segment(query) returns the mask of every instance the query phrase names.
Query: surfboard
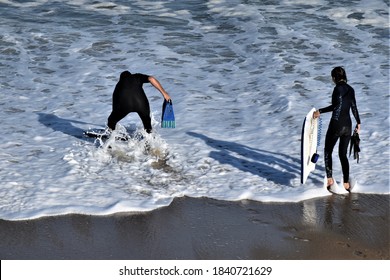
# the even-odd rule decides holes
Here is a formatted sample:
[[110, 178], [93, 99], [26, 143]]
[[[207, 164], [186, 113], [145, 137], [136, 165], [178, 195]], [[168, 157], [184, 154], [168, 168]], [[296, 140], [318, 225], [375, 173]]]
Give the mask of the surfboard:
[[105, 129], [91, 129], [89, 130], [83, 131], [84, 136], [92, 138], [98, 138], [107, 139], [109, 136], [109, 134], [107, 134]]
[[[106, 129], [91, 129], [83, 132], [83, 133], [85, 137], [101, 139], [102, 140], [107, 140], [111, 135], [112, 134], [108, 133]], [[116, 140], [127, 141], [130, 139], [130, 136], [126, 134], [118, 133], [114, 136]]]
[[306, 181], [310, 173], [315, 170], [315, 166], [318, 159], [317, 148], [318, 126], [318, 118], [313, 118], [313, 113], [317, 110], [313, 107], [306, 116], [303, 123], [301, 138], [301, 182], [303, 185]]

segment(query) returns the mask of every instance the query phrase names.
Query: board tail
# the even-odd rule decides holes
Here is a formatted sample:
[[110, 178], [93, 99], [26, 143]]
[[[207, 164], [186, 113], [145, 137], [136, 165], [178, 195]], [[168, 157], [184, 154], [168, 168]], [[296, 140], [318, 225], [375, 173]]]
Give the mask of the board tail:
[[171, 100], [167, 101], [165, 99], [162, 108], [162, 112], [161, 127], [164, 128], [175, 128], [176, 126], [175, 118], [173, 109], [173, 105]]

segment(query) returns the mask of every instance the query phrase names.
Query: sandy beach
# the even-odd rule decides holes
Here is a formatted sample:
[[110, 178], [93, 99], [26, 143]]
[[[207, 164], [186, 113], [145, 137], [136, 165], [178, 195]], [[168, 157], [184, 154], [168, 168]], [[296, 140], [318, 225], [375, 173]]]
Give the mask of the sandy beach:
[[38, 259], [42, 260], [59, 259], [89, 259], [94, 260], [109, 259], [187, 259], [191, 260], [208, 259], [250, 259], [289, 260], [293, 259], [312, 260], [334, 259], [353, 260], [372, 260], [390, 259], [389, 210], [389, 195], [350, 194], [352, 195], [333, 195], [296, 203], [265, 203], [250, 201], [231, 202], [219, 201], [204, 198], [198, 199], [186, 197], [175, 199], [170, 206], [146, 213], [123, 213], [107, 216], [70, 215], [40, 218], [35, 220], [17, 221], [0, 220], [0, 259], [6, 260], [21, 259]]

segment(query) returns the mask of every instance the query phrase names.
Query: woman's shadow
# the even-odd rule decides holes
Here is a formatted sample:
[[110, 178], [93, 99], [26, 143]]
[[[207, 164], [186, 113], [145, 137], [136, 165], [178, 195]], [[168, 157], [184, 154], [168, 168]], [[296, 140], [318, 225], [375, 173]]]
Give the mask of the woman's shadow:
[[300, 176], [301, 168], [300, 159], [295, 158], [285, 154], [258, 149], [237, 143], [213, 139], [202, 134], [191, 132], [187, 132], [188, 135], [201, 139], [208, 145], [217, 150], [209, 152], [209, 156], [222, 164], [229, 164], [240, 170], [254, 174], [265, 178], [277, 184], [286, 185], [291, 185], [291, 180]]

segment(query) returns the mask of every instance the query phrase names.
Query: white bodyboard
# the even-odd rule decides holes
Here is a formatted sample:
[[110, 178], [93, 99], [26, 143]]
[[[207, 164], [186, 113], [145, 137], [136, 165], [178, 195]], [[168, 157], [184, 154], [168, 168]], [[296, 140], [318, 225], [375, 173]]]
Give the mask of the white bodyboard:
[[301, 182], [303, 185], [306, 181], [310, 173], [315, 170], [315, 164], [312, 160], [313, 155], [316, 154], [317, 150], [318, 125], [318, 118], [313, 118], [313, 113], [317, 110], [314, 108], [312, 108], [305, 118], [303, 123], [301, 139]]

